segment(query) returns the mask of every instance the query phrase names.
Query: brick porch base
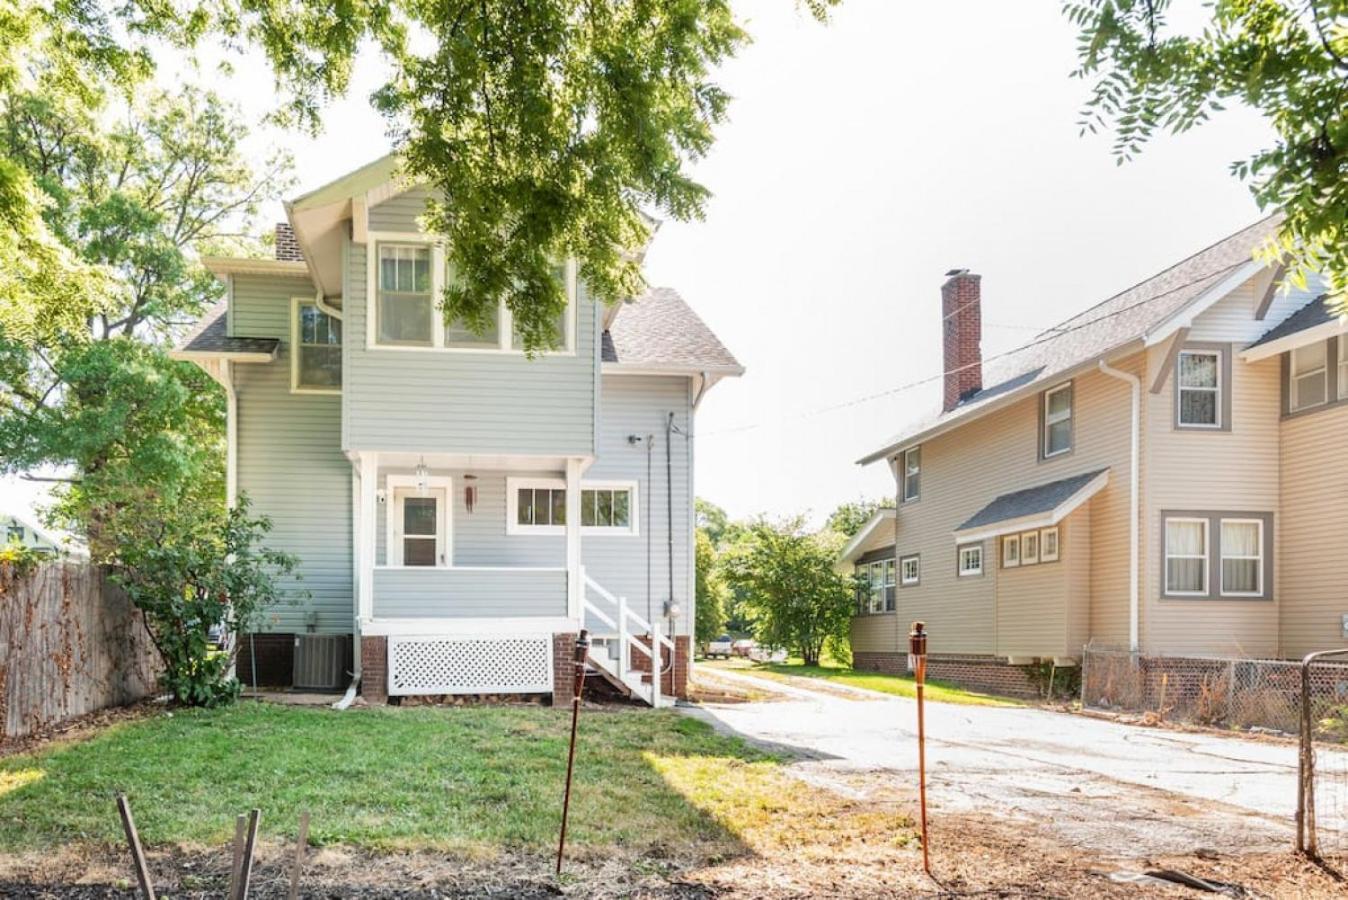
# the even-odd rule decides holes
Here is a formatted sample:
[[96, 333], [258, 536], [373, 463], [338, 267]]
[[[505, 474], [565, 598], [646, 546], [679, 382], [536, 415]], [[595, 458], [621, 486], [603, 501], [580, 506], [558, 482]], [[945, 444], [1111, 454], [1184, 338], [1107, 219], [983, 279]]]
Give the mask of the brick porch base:
[[[1005, 660], [993, 657], [955, 656], [929, 655], [927, 663], [927, 674], [930, 679], [945, 681], [973, 690], [1016, 697], [1037, 698], [1040, 694], [1039, 689], [1030, 678], [1025, 667], [1010, 665]], [[856, 669], [896, 675], [908, 675], [906, 654], [894, 653], [853, 652], [853, 664]]]
[[387, 636], [361, 636], [361, 694], [369, 704], [383, 704], [388, 702], [388, 678], [387, 665], [388, 651]]

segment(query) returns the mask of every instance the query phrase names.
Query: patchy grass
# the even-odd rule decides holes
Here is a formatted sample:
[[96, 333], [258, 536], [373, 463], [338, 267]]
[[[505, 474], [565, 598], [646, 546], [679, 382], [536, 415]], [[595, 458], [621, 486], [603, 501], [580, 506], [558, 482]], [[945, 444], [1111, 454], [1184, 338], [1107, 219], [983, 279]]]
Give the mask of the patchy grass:
[[[714, 669], [722, 669], [776, 681], [789, 681], [792, 677], [814, 678], [902, 697], [916, 697], [915, 681], [910, 677], [860, 671], [834, 664], [807, 666], [795, 659], [784, 663], [756, 663], [743, 658], [732, 658], [728, 660], [705, 661], [698, 663]], [[1024, 706], [1023, 702], [1015, 699], [974, 692], [947, 682], [929, 680], [925, 684], [924, 696], [927, 701], [982, 706]]]
[[[497, 851], [547, 851], [554, 846], [560, 814], [569, 719], [564, 711], [538, 707], [379, 708], [344, 712], [246, 702], [219, 711], [180, 711], [117, 725], [86, 741], [54, 744], [0, 760], [0, 851], [30, 850], [74, 843], [115, 843], [122, 838], [113, 798], [118, 790], [128, 794], [143, 838], [150, 845], [223, 843], [231, 836], [235, 814], [261, 807], [263, 835], [278, 839], [293, 836], [301, 810], [312, 812], [311, 841], [381, 850], [448, 850], [472, 855]], [[582, 712], [570, 839], [578, 849], [620, 848], [627, 851], [722, 859], [773, 839], [777, 819], [798, 817], [800, 797], [809, 794], [781, 770], [781, 760], [670, 711], [588, 709]], [[806, 803], [821, 824], [839, 801], [830, 797]]]

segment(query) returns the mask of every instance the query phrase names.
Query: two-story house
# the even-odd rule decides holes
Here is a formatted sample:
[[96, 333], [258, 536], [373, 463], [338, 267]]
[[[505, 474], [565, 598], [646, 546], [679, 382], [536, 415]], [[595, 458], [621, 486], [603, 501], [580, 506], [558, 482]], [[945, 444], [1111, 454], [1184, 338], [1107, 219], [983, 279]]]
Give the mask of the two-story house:
[[444, 318], [439, 302], [448, 273], [444, 248], [418, 226], [428, 192], [401, 181], [392, 155], [287, 203], [288, 222], [278, 227], [275, 259], [213, 258], [204, 262], [227, 286], [227, 298], [184, 338], [175, 355], [203, 366], [225, 389], [228, 406], [228, 496], [243, 494], [274, 523], [270, 544], [297, 555], [303, 601], [269, 610], [259, 633], [241, 636], [239, 663], [244, 682], [312, 684], [315, 665], [348, 665], [366, 698], [446, 693], [548, 693], [567, 698], [573, 638], [584, 624], [598, 639], [591, 659], [615, 685], [652, 703], [685, 692], [693, 599], [693, 414], [711, 386], [743, 369], [676, 292], [662, 288], [610, 308], [592, 299], [573, 261], [558, 262], [569, 303], [557, 326], [555, 350], [526, 358], [503, 303], [495, 327], [481, 335]]
[[1348, 640], [1348, 560], [1341, 548], [1348, 521], [1348, 478], [1336, 466], [1348, 436], [1348, 325], [1328, 308], [1316, 285], [1308, 291], [1283, 286], [1283, 269], [1256, 261], [1255, 252], [1278, 227], [1274, 216], [1253, 225], [985, 363], [981, 356], [981, 281], [967, 270], [950, 271], [942, 289], [944, 392], [942, 410], [894, 436], [859, 462], [889, 464], [895, 477], [897, 510], [874, 518], [844, 551], [844, 564], [869, 579], [851, 628], [857, 666], [876, 669], [902, 669], [908, 624], [920, 618], [929, 626], [932, 675], [1010, 691], [1029, 689], [1023, 664], [1048, 661], [1073, 666], [1090, 643], [1156, 655], [1294, 657]]

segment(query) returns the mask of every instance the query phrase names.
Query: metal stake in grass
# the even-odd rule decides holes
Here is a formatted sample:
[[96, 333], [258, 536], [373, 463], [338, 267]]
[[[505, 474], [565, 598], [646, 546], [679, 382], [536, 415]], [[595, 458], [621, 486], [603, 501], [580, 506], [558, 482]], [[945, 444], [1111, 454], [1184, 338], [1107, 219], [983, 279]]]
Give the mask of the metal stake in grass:
[[582, 629], [577, 636], [574, 659], [574, 686], [572, 702], [572, 716], [563, 809], [556, 866], [556, 874], [560, 875], [563, 861], [569, 812], [578, 721], [585, 676], [585, 664], [589, 647], [588, 630]]
[[910, 633], [910, 666], [914, 672], [917, 708], [920, 816], [921, 837], [924, 871], [929, 877], [933, 877], [930, 865], [926, 793], [925, 758], [924, 686], [926, 670], [927, 635], [923, 621], [914, 621]]
[[133, 859], [138, 881], [146, 900], [155, 900], [155, 896], [143, 850], [126, 796], [118, 792], [117, 799], [118, 809]]
[[304, 811], [301, 816], [293, 866], [291, 876], [288, 896], [289, 900], [296, 900], [299, 896], [299, 884], [308, 837], [310, 821], [310, 815], [309, 811]]
[[237, 892], [235, 900], [246, 900], [250, 889], [253, 861], [255, 852], [260, 819], [260, 809], [255, 808], [250, 812], [243, 855], [240, 865], [239, 880], [237, 886]]

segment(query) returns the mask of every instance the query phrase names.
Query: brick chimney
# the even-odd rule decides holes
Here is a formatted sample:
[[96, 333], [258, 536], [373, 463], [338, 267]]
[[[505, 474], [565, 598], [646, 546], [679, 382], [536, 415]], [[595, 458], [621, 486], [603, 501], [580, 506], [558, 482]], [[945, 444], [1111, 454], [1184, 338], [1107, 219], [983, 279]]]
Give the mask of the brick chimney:
[[289, 223], [282, 222], [275, 225], [275, 259], [286, 261], [303, 261], [303, 256], [295, 234]]
[[943, 325], [944, 389], [943, 409], [948, 412], [969, 396], [982, 389], [981, 350], [981, 276], [972, 273], [967, 269], [952, 269], [946, 273], [947, 279], [941, 288]]

